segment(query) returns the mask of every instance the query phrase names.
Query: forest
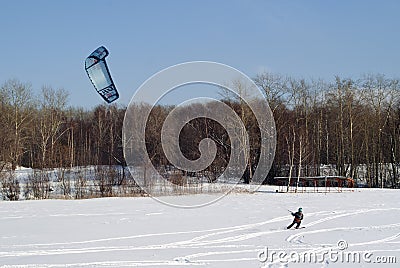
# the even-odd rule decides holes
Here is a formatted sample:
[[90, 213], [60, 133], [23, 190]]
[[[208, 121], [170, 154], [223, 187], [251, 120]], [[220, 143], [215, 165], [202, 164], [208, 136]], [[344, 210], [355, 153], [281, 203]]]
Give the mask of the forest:
[[[352, 177], [360, 186], [369, 187], [400, 188], [400, 87], [398, 79], [388, 78], [381, 74], [370, 74], [357, 78], [345, 78], [337, 76], [331, 81], [296, 78], [264, 72], [255, 76], [253, 80], [264, 93], [274, 116], [277, 136], [277, 143], [274, 161], [271, 169], [265, 179], [265, 183], [274, 184], [274, 176], [309, 176], [332, 175]], [[71, 169], [75, 167], [104, 166], [126, 166], [123, 155], [122, 140], [122, 127], [126, 107], [119, 105], [99, 105], [91, 109], [69, 106], [67, 90], [43, 86], [39, 93], [35, 95], [30, 83], [12, 79], [4, 82], [0, 87], [0, 173], [10, 172], [21, 166], [42, 170], [54, 168]], [[205, 118], [197, 118], [183, 128], [179, 140], [182, 153], [189, 159], [199, 158], [198, 144], [204, 138], [212, 138], [217, 145], [217, 156], [212, 164], [207, 169], [196, 174], [184, 174], [208, 177], [211, 182], [221, 173], [230, 157], [230, 142], [225, 130], [215, 121]], [[158, 105], [152, 109], [146, 128], [146, 146], [153, 165], [162, 171], [171, 168], [160, 145], [160, 135], [162, 124], [173, 106]], [[250, 138], [250, 155], [243, 181], [250, 182], [259, 157], [260, 132], [254, 115], [247, 105], [239, 100], [227, 96], [221, 99], [236, 112], [245, 126]], [[9, 176], [1, 176], [3, 187], [10, 184]], [[323, 167], [330, 167], [328, 175]], [[14, 176], [10, 182], [18, 180]]]

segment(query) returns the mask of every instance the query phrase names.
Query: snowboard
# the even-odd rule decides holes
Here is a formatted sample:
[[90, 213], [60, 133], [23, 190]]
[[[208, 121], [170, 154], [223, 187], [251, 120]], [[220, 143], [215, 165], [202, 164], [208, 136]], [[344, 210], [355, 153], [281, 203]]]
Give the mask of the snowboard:
[[[288, 230], [297, 230], [293, 227], [289, 229], [287, 229], [287, 227], [284, 228]], [[303, 226], [302, 226], [298, 228], [297, 229], [301, 229], [307, 228]]]

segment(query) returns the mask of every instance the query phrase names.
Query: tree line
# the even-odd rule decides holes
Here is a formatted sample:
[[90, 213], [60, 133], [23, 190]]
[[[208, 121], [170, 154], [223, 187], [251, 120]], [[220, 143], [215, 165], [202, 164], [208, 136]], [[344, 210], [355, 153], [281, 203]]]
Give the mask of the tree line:
[[[274, 116], [277, 135], [277, 146], [273, 164], [265, 183], [274, 183], [275, 176], [317, 176], [326, 175], [327, 170], [334, 175], [350, 177], [370, 187], [399, 187], [400, 139], [400, 87], [398, 79], [388, 78], [380, 74], [366, 75], [358, 79], [335, 77], [333, 82], [309, 79], [299, 79], [265, 72], [257, 75], [254, 80], [258, 87], [264, 92]], [[65, 90], [44, 86], [38, 95], [34, 95], [30, 84], [15, 79], [6, 81], [0, 87], [0, 171], [12, 170], [19, 166], [31, 167], [37, 169], [60, 167], [70, 168], [80, 166], [125, 165], [122, 148], [122, 126], [126, 107], [115, 105], [100, 105], [89, 110], [68, 106], [68, 94]], [[183, 155], [190, 159], [197, 159], [200, 153], [198, 149], [199, 142], [204, 138], [212, 138], [217, 146], [217, 156], [213, 163], [205, 170], [194, 174], [182, 174], [200, 177], [205, 177], [212, 181], [222, 172], [230, 157], [230, 141], [226, 131], [215, 121], [205, 118], [197, 118], [188, 123], [183, 129], [179, 141]], [[152, 109], [146, 128], [146, 144], [148, 153], [153, 164], [166, 175], [171, 167], [163, 152], [161, 144], [161, 131], [162, 123], [174, 106], [157, 106]], [[247, 105], [238, 99], [225, 96], [222, 100], [233, 109], [241, 119], [249, 133], [250, 149], [246, 171], [243, 177], [244, 182], [250, 182], [260, 154], [260, 132], [254, 115]], [[233, 86], [246, 88], [238, 80]]]
[[336, 76], [334, 82], [328, 82], [321, 80], [294, 79], [265, 73], [258, 75], [255, 79], [256, 84], [266, 92], [276, 121], [278, 137], [277, 152], [272, 173], [279, 174], [284, 168], [286, 173], [301, 174], [305, 176], [319, 176], [323, 165], [332, 167], [336, 174], [328, 174], [350, 177], [371, 187], [399, 187], [400, 111], [400, 87], [399, 80], [388, 78], [380, 74], [374, 74], [366, 75], [358, 79], [344, 78]]
[[30, 85], [16, 80], [9, 80], [2, 85], [0, 91], [0, 141], [1, 151], [0, 158], [1, 168], [9, 167], [13, 169], [17, 166], [22, 166], [36, 168], [66, 167], [113, 164], [122, 160], [121, 135], [122, 123], [125, 109], [114, 105], [110, 106], [100, 105], [89, 111], [81, 108], [72, 108], [68, 106], [68, 93], [62, 89], [56, 89], [46, 86], [42, 88], [40, 94], [35, 96]]

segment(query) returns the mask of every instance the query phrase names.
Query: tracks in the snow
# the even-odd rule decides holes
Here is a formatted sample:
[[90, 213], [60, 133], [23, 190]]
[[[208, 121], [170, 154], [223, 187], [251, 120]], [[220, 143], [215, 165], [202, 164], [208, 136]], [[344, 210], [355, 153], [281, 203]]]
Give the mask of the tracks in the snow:
[[[170, 250], [172, 254], [176, 254], [170, 259], [164, 260], [110, 261], [86, 262], [72, 263], [60, 265], [54, 264], [41, 264], [42, 267], [98, 267], [105, 266], [110, 267], [177, 266], [204, 265], [215, 262], [224, 262], [257, 261], [257, 253], [263, 246], [257, 238], [261, 238], [266, 242], [270, 235], [278, 235], [282, 233], [288, 243], [292, 243], [295, 249], [317, 252], [327, 248], [314, 245], [295, 244], [301, 237], [326, 232], [393, 228], [399, 231], [400, 223], [365, 226], [340, 227], [316, 229], [311, 227], [320, 225], [325, 222], [356, 215], [361, 215], [372, 212], [391, 213], [395, 211], [400, 211], [400, 208], [383, 208], [379, 209], [362, 209], [354, 211], [346, 210], [333, 212], [325, 211], [307, 213], [307, 219], [316, 219], [305, 224], [308, 228], [304, 231], [296, 230], [294, 234], [288, 235], [284, 225], [291, 220], [290, 216], [279, 217], [255, 223], [226, 227], [202, 230], [155, 233], [68, 242], [24, 244], [9, 246], [0, 246], [0, 261], [15, 257], [29, 257], [54, 256], [80, 254], [88, 254], [118, 252], [129, 252]], [[400, 232], [389, 237], [368, 241], [354, 245], [364, 245], [384, 243], [397, 240], [400, 236]], [[156, 238], [159, 242], [168, 237], [169, 242], [159, 243], [146, 243], [145, 239]], [[176, 252], [181, 250], [190, 251], [188, 255], [177, 256]], [[38, 267], [33, 264], [6, 266], [9, 267]], [[140, 243], [136, 243], [137, 239], [142, 239]], [[280, 226], [283, 228], [277, 228], [276, 223]]]

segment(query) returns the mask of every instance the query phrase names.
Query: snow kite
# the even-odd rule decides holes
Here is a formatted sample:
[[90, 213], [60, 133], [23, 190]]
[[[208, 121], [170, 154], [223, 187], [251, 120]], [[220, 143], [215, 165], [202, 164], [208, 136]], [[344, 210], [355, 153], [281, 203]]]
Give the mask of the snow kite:
[[89, 78], [96, 90], [104, 100], [108, 103], [112, 102], [119, 98], [119, 94], [111, 77], [110, 71], [107, 66], [105, 58], [107, 57], [109, 53], [107, 49], [103, 46], [98, 48], [87, 57], [85, 61], [85, 69]]

